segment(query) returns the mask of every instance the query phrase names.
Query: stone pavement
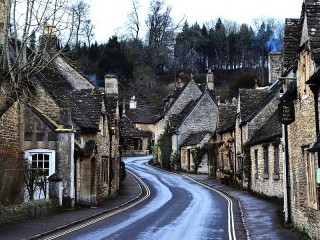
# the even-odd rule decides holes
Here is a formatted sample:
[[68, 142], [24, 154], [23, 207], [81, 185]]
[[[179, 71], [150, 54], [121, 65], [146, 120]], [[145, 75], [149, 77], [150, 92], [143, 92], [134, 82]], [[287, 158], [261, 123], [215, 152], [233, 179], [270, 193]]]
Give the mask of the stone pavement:
[[[115, 199], [108, 201], [104, 204], [95, 208], [88, 208], [78, 209], [74, 211], [63, 212], [49, 216], [44, 219], [40, 219], [0, 226], [0, 239], [10, 240], [17, 239], [35, 239], [44, 235], [42, 233], [49, 233], [86, 220], [112, 210], [133, 202], [140, 198], [142, 196], [142, 192], [140, 186], [131, 174], [128, 174], [124, 182], [124, 194]], [[216, 180], [210, 179], [205, 175], [186, 174], [187, 176], [223, 192], [239, 201], [243, 216], [243, 221], [245, 224], [247, 231], [247, 239], [270, 239], [274, 240], [279, 239], [288, 239], [292, 240], [297, 239], [289, 230], [283, 229], [279, 226], [276, 214], [277, 206], [273, 203], [259, 199], [243, 191], [225, 185]]]

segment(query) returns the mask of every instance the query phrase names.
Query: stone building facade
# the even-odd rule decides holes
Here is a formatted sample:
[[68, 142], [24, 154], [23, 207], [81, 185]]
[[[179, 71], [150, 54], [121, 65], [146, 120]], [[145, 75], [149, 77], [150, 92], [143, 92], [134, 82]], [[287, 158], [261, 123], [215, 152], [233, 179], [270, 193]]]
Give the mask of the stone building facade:
[[295, 119], [291, 124], [284, 125], [283, 132], [283, 136], [289, 136], [284, 141], [284, 147], [288, 150], [285, 159], [288, 177], [284, 184], [289, 186], [285, 191], [285, 206], [286, 220], [293, 223], [299, 228], [305, 230], [312, 239], [320, 239], [319, 194], [319, 143], [319, 113], [317, 109], [319, 105], [319, 93], [318, 88], [319, 78], [317, 75], [317, 70], [320, 65], [319, 36], [319, 21], [315, 20], [320, 13], [320, 2], [307, 0], [303, 3], [300, 19], [286, 19], [284, 43], [284, 63], [286, 69], [282, 76], [284, 80], [284, 93], [280, 100], [285, 104], [293, 104]]

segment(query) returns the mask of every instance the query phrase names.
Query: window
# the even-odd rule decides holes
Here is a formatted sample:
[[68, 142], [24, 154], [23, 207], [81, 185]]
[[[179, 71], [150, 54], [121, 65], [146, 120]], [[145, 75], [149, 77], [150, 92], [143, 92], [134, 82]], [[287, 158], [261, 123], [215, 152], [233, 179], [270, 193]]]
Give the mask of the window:
[[317, 209], [317, 198], [316, 179], [316, 173], [315, 158], [315, 154], [313, 153], [307, 153], [307, 183], [308, 199], [308, 203], [309, 207], [316, 209]]
[[274, 145], [274, 174], [279, 174], [280, 172], [280, 166], [279, 151], [279, 145], [277, 144], [278, 145]]
[[264, 146], [263, 148], [263, 152], [264, 166], [264, 178], [267, 179], [269, 178], [269, 157], [268, 146]]
[[107, 175], [108, 177], [108, 159], [107, 157], [103, 157], [102, 159], [101, 170], [101, 178], [102, 184], [107, 184], [108, 180]]
[[[39, 199], [48, 198], [48, 194], [49, 184], [47, 178], [55, 172], [55, 151], [46, 149], [35, 149], [31, 150], [27, 150], [25, 153], [25, 157], [29, 164], [31, 171], [35, 169], [36, 170], [42, 170], [36, 179], [28, 179], [34, 181], [29, 183], [29, 191], [26, 185], [25, 197], [26, 201], [32, 194], [34, 199]], [[33, 184], [32, 191], [30, 191], [30, 183]]]
[[55, 172], [55, 152], [54, 150], [40, 149], [36, 149], [32, 150], [27, 150], [25, 154], [26, 158], [33, 169], [42, 169], [44, 173], [45, 176], [47, 177], [51, 175]]
[[223, 153], [220, 153], [221, 164], [221, 168], [224, 169], [224, 157]]
[[254, 150], [255, 164], [255, 168], [257, 174], [258, 172], [258, 149], [257, 149], [255, 150]]

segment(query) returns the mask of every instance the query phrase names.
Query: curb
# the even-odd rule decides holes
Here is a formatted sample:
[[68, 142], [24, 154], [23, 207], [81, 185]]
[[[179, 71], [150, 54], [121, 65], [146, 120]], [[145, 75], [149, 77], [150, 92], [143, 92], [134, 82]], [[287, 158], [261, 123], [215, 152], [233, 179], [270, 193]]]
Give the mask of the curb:
[[128, 171], [128, 173], [132, 175], [133, 178], [138, 185], [140, 189], [140, 194], [136, 197], [118, 206], [111, 209], [105, 210], [101, 212], [95, 214], [88, 217], [83, 217], [85, 218], [80, 219], [56, 228], [27, 238], [28, 239], [32, 240], [40, 238], [45, 236], [65, 229], [70, 227], [84, 222], [95, 218], [105, 214], [116, 210], [124, 207], [136, 201], [143, 195], [142, 185], [137, 180], [137, 176], [135, 176], [132, 172]]

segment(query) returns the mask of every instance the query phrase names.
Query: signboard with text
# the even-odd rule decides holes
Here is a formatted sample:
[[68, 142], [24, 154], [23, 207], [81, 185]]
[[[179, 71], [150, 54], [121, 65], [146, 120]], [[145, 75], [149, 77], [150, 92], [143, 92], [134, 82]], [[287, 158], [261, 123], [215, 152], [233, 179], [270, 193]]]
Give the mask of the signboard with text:
[[279, 120], [282, 124], [287, 125], [291, 124], [295, 119], [294, 104], [292, 103], [281, 103], [278, 105], [279, 119]]

